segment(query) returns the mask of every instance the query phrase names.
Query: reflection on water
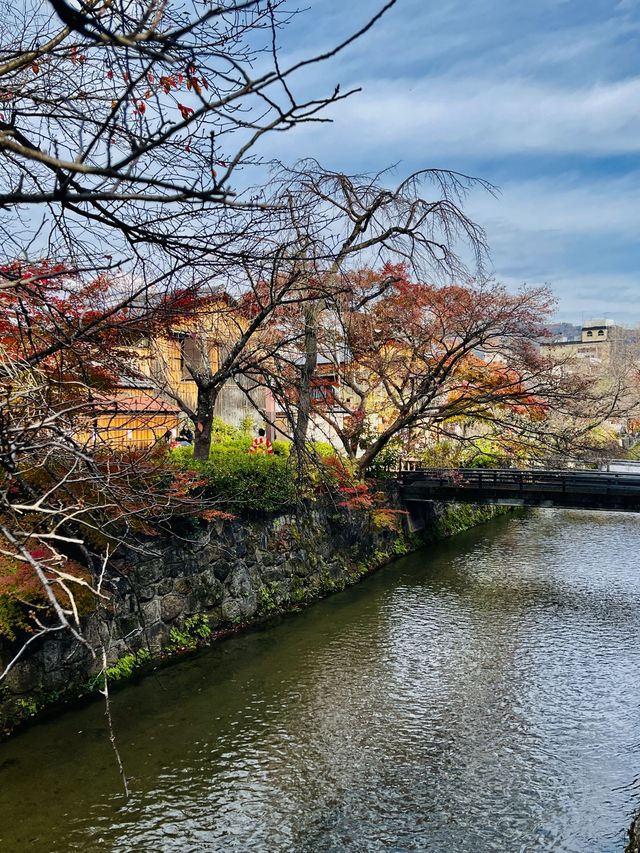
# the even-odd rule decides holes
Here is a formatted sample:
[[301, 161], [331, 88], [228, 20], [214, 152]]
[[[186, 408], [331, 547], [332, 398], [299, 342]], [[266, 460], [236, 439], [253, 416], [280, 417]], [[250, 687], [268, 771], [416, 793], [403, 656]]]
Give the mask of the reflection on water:
[[133, 797], [125, 803], [105, 735], [101, 706], [96, 704], [36, 727], [0, 747], [0, 850], [5, 851], [350, 851], [428, 851], [435, 853], [542, 851], [600, 853], [623, 850], [625, 828], [640, 800], [640, 611], [640, 516], [540, 511], [528, 517], [507, 519], [399, 561], [358, 586], [264, 631], [226, 641], [205, 654], [125, 689], [114, 696], [114, 715]]

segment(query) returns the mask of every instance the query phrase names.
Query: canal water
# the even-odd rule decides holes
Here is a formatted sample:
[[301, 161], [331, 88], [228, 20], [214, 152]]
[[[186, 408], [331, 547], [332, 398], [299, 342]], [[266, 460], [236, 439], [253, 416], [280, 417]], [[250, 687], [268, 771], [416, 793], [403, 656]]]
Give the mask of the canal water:
[[395, 562], [358, 586], [264, 630], [228, 640], [209, 651], [119, 691], [113, 698], [113, 716], [133, 796], [125, 802], [105, 731], [102, 706], [97, 703], [34, 727], [0, 746], [0, 851], [63, 851], [243, 851], [431, 851], [435, 853], [525, 852], [622, 853], [627, 827], [640, 800], [640, 516], [540, 510], [524, 518], [507, 518]]

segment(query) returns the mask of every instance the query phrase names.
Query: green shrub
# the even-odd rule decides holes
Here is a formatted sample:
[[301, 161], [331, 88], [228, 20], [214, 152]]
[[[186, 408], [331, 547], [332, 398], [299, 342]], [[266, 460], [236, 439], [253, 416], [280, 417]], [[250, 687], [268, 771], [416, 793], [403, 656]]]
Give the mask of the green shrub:
[[296, 497], [295, 475], [288, 461], [289, 443], [282, 441], [274, 442], [274, 455], [248, 454], [253, 437], [226, 425], [217, 432], [225, 439], [211, 445], [209, 460], [203, 463], [194, 460], [192, 447], [176, 448], [171, 453], [171, 461], [178, 469], [198, 471], [200, 483], [194, 494], [215, 504], [216, 509], [236, 514], [244, 511], [272, 513], [288, 509], [294, 505]]
[[284, 440], [273, 440], [272, 445], [274, 455], [286, 457], [290, 455], [291, 446], [291, 442]]
[[253, 418], [248, 416], [243, 420], [238, 428], [234, 427], [218, 417], [214, 418], [212, 424], [212, 444], [220, 444], [236, 441], [243, 438], [249, 438], [250, 442], [255, 425]]
[[[148, 649], [143, 648], [134, 653], [129, 653], [120, 658], [111, 666], [106, 669], [106, 675], [109, 683], [114, 683], [121, 680], [130, 678], [135, 671], [150, 661], [151, 655]], [[88, 691], [91, 692], [104, 689], [104, 673], [100, 672], [90, 679], [85, 686]]]
[[291, 507], [295, 502], [296, 495], [294, 474], [285, 456], [250, 455], [246, 452], [217, 447], [212, 449], [209, 460], [203, 464], [201, 470], [207, 483], [203, 487], [203, 495], [215, 501], [216, 507], [232, 513], [245, 510], [272, 513]]
[[376, 456], [367, 470], [368, 476], [378, 479], [387, 479], [396, 475], [399, 465], [402, 449], [400, 442], [395, 443], [391, 442]]
[[177, 447], [172, 449], [168, 455], [168, 460], [173, 464], [180, 468], [187, 468], [195, 466], [193, 455], [193, 447]]
[[116, 681], [121, 679], [130, 677], [133, 673], [133, 671], [146, 663], [150, 660], [151, 655], [148, 649], [143, 648], [132, 654], [126, 655], [120, 659], [111, 667], [107, 668], [107, 676], [112, 681]]
[[339, 455], [338, 451], [328, 442], [318, 441], [308, 442], [308, 449], [312, 454], [321, 458]]
[[268, 584], [260, 587], [257, 593], [257, 597], [258, 613], [261, 615], [268, 615], [278, 610], [278, 606], [273, 595], [274, 589]]

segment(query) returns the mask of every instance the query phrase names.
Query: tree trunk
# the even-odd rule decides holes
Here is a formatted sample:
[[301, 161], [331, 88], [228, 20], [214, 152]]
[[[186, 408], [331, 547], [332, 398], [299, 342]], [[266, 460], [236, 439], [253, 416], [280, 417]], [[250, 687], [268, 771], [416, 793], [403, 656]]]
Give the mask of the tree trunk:
[[218, 389], [205, 386], [198, 386], [198, 393], [194, 443], [194, 459], [201, 461], [207, 461], [209, 457], [214, 408], [218, 393]]
[[399, 432], [402, 427], [398, 428], [381, 434], [365, 451], [362, 456], [357, 459], [356, 475], [360, 480], [365, 477], [367, 467], [384, 448], [395, 435]]

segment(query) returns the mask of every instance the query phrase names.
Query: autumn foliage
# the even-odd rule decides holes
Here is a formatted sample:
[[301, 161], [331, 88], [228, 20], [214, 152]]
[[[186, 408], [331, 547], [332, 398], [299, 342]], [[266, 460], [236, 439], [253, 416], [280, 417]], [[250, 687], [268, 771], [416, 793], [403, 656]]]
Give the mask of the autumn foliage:
[[79, 617], [109, 591], [95, 587], [106, 557], [115, 553], [126, 538], [155, 536], [179, 522], [181, 515], [209, 520], [222, 513], [194, 498], [198, 484], [198, 472], [180, 471], [166, 464], [167, 446], [161, 443], [149, 448], [114, 447], [103, 439], [98, 425], [100, 414], [121, 385], [137, 375], [127, 346], [132, 335], [163, 321], [166, 315], [183, 309], [190, 296], [184, 293], [166, 294], [150, 309], [141, 310], [124, 297], [117, 281], [105, 275], [85, 277], [44, 261], [36, 266], [13, 264], [0, 270], [0, 394], [2, 398], [0, 429], [0, 632], [12, 638], [17, 631], [46, 631], [58, 623], [79, 626]]
[[[390, 442], [433, 429], [455, 432], [460, 424], [500, 424], [527, 429], [540, 420], [567, 390], [540, 356], [537, 344], [544, 336], [554, 300], [545, 288], [530, 288], [513, 294], [495, 282], [440, 285], [413, 280], [404, 264], [385, 264], [378, 270], [358, 269], [324, 284], [334, 292], [320, 304], [314, 327], [315, 366], [311, 384], [311, 413], [318, 430], [324, 428], [339, 441], [341, 450], [363, 473]], [[290, 345], [287, 356], [277, 366], [290, 382], [275, 384], [284, 406], [296, 406], [299, 383], [295, 377], [298, 363], [304, 359], [303, 308], [279, 317], [283, 338], [297, 340], [300, 353], [297, 360]]]

